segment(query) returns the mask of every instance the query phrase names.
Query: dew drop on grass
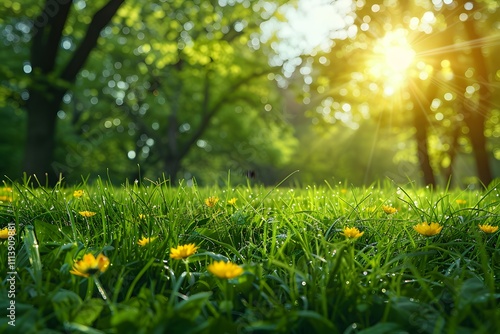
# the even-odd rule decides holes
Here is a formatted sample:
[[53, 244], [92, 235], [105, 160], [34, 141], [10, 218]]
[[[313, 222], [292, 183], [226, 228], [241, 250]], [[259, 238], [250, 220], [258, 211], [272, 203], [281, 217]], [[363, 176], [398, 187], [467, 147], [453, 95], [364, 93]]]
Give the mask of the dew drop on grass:
[[348, 281], [347, 280], [345, 284], [348, 285], [351, 283]]
[[386, 292], [386, 288], [385, 290], [384, 288], [380, 291], [385, 294]]
[[355, 323], [354, 323], [350, 326], [354, 329], [356, 329], [357, 328], [357, 324]]
[[364, 275], [366, 276], [368, 274], [367, 271], [364, 271], [363, 274]]
[[302, 281], [301, 284], [302, 286], [306, 286], [307, 283], [304, 281]]

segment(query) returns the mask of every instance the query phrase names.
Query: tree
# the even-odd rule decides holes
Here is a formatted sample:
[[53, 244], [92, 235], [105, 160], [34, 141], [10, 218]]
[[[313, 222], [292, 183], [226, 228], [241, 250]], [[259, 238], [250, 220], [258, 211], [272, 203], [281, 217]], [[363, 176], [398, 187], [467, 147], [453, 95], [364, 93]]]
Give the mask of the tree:
[[[99, 105], [110, 105], [111, 109], [105, 122], [112, 129], [123, 131], [123, 126], [130, 129], [121, 135], [121, 141], [127, 147], [121, 155], [129, 157], [131, 164], [141, 164], [141, 175], [155, 178], [164, 173], [173, 180], [182, 172], [183, 176], [196, 175], [198, 180], [211, 169], [241, 171], [261, 164], [266, 160], [277, 165], [286, 161], [290, 155], [288, 146], [293, 146], [294, 139], [280, 115], [279, 97], [268, 75], [279, 70], [270, 67], [259, 45], [252, 46], [251, 41], [258, 38], [258, 27], [264, 13], [256, 7], [249, 7], [244, 4], [228, 5], [194, 2], [166, 2], [153, 8], [143, 6], [139, 3], [127, 3], [123, 9], [124, 13], [138, 13], [134, 16], [128, 15], [122, 17], [123, 22], [117, 26], [119, 32], [115, 40], [124, 40], [124, 45], [114, 47], [102, 56], [95, 64], [110, 63], [106, 68], [108, 81], [96, 88]], [[100, 124], [102, 117], [94, 117], [95, 113], [86, 113], [85, 124]], [[276, 136], [275, 132], [278, 128], [282, 130], [282, 136]], [[128, 32], [127, 26], [133, 26], [135, 30]], [[112, 54], [112, 62], [105, 57]], [[252, 139], [258, 135], [260, 140]], [[112, 121], [118, 124], [111, 126]]]
[[[487, 117], [491, 109], [489, 72], [487, 66], [487, 62], [481, 48], [473, 46], [470, 49], [472, 61], [476, 72], [475, 80], [480, 85], [477, 93], [478, 97], [476, 103], [467, 100], [463, 100], [464, 121], [470, 130], [469, 135], [475, 158], [479, 180], [486, 186], [490, 184], [493, 179], [490, 164], [490, 156], [487, 151], [485, 134], [485, 125]], [[467, 17], [464, 23], [464, 28], [469, 41], [473, 42], [480, 41], [482, 37], [479, 35], [475, 26], [475, 20], [471, 17]], [[473, 5], [478, 6], [477, 1], [472, 1]], [[459, 2], [465, 6], [465, 2]], [[464, 76], [467, 70], [463, 70]]]
[[30, 55], [30, 62], [32, 69], [32, 77], [28, 87], [29, 96], [26, 103], [27, 119], [27, 137], [23, 169], [29, 176], [34, 175], [40, 180], [48, 178], [50, 185], [56, 181], [52, 166], [57, 116], [64, 95], [76, 79], [77, 75], [83, 68], [90, 54], [97, 44], [98, 39], [103, 28], [107, 26], [124, 0], [110, 0], [96, 12], [91, 20], [83, 37], [67, 61], [61, 62], [61, 42], [73, 3], [69, 1], [58, 2], [47, 0], [41, 14], [33, 21], [32, 32], [32, 43]]
[[[133, 177], [134, 164], [142, 164], [141, 172], [158, 176], [163, 172], [175, 178], [185, 161], [193, 161], [208, 151], [229, 157], [228, 162], [219, 166], [243, 169], [256, 167], [268, 158], [273, 163], [282, 164], [290, 154], [288, 144], [293, 145], [293, 137], [280, 116], [279, 96], [273, 92], [274, 86], [267, 76], [278, 70], [270, 67], [259, 45], [259, 23], [274, 14], [260, 2], [235, 4], [195, 1], [186, 2], [172, 1], [146, 4], [136, 1], [129, 1], [123, 4], [111, 1], [97, 12], [88, 27], [79, 23], [76, 14], [86, 18], [93, 11], [79, 3], [73, 9], [69, 3], [56, 10], [49, 0], [39, 18], [48, 13], [46, 22], [31, 40], [34, 50], [43, 46], [44, 53], [31, 60], [30, 100], [26, 104], [29, 120], [26, 166], [38, 166], [37, 176], [44, 181], [46, 168], [78, 181], [77, 174], [103, 170], [101, 164], [106, 163], [112, 172]], [[55, 122], [58, 126], [54, 159], [45, 152], [54, 147]], [[248, 140], [257, 132], [262, 140]], [[119, 163], [108, 164], [110, 155]], [[193, 171], [194, 162], [183, 167]], [[214, 124], [225, 131], [212, 131]], [[105, 21], [109, 22], [113, 16], [113, 22], [103, 29]], [[282, 136], [276, 135], [276, 129], [283, 129]], [[223, 161], [213, 157], [208, 162]], [[261, 127], [252, 129], [250, 122]]]
[[[416, 153], [425, 184], [435, 185], [440, 171], [442, 182], [447, 182], [457, 155], [471, 150], [475, 159], [478, 179], [486, 185], [491, 181], [490, 156], [487, 149], [485, 124], [492, 109], [491, 100], [493, 88], [487, 65], [491, 60], [491, 48], [495, 46], [486, 36], [492, 32], [491, 26], [498, 18], [497, 3], [489, 1], [484, 2], [457, 1], [449, 3], [437, 2], [399, 2], [381, 4], [357, 4], [356, 10], [359, 20], [359, 28], [356, 37], [337, 44], [327, 58], [321, 53], [314, 59], [321, 78], [311, 91], [324, 92], [317, 95], [322, 102], [331, 97], [330, 106], [336, 106], [321, 119], [328, 122], [346, 119], [350, 121], [367, 116], [389, 120], [392, 125], [402, 126], [415, 133]], [[416, 53], [415, 61], [405, 64], [405, 59], [412, 58], [404, 43], [408, 43]], [[324, 112], [324, 104], [318, 111]]]

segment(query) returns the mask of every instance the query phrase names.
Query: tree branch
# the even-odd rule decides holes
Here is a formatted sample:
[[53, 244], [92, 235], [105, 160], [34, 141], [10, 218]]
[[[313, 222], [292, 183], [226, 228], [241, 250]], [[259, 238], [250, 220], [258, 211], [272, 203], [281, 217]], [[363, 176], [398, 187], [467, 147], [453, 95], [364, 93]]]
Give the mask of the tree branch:
[[[47, 0], [43, 10], [33, 23], [33, 27], [34, 31], [31, 52], [31, 57], [30, 61], [32, 66], [40, 68], [44, 74], [51, 72], [54, 68], [61, 38], [69, 13], [72, 4], [71, 0], [66, 3], [58, 4], [53, 1]], [[48, 37], [44, 40], [45, 31], [46, 27], [50, 27]]]
[[84, 38], [74, 53], [72, 57], [61, 74], [61, 79], [69, 82], [73, 82], [77, 75], [84, 65], [90, 53], [95, 47], [97, 45], [97, 41], [103, 28], [108, 25], [112, 18], [116, 13], [118, 9], [125, 0], [111, 0], [94, 15]]
[[210, 108], [208, 112], [204, 114], [199, 126], [188, 141], [183, 146], [179, 153], [179, 157], [182, 157], [186, 155], [194, 144], [203, 134], [206, 130], [209, 124], [211, 119], [216, 115], [224, 104], [228, 102], [231, 98], [231, 94], [241, 87], [241, 86], [255, 78], [259, 77], [263, 75], [267, 75], [272, 70], [267, 70], [259, 72], [253, 73], [237, 82], [229, 88], [227, 93], [221, 95], [224, 96], [215, 104]]

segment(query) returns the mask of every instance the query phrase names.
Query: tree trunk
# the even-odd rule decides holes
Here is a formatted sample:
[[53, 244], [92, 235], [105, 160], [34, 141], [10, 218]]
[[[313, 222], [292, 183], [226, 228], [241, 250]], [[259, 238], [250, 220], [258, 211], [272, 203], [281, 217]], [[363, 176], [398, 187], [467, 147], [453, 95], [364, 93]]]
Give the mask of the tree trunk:
[[25, 146], [25, 155], [23, 165], [23, 170], [29, 178], [33, 176], [39, 181], [33, 179], [31, 183], [36, 187], [40, 181], [40, 185], [52, 186], [57, 182], [58, 178], [57, 172], [51, 166], [53, 160], [54, 142], [57, 112], [59, 108], [61, 99], [57, 96], [46, 93], [34, 90], [30, 90], [30, 97], [26, 105], [27, 116], [27, 138]]
[[[34, 175], [42, 185], [52, 186], [56, 183], [58, 168], [52, 168], [57, 118], [57, 113], [60, 107], [62, 98], [66, 90], [47, 78], [52, 73], [57, 72], [56, 67], [60, 43], [70, 10], [72, 5], [71, 1], [57, 3], [52, 0], [47, 0], [43, 10], [34, 22], [33, 34], [30, 61], [33, 68], [33, 73], [41, 73], [41, 80], [34, 76], [32, 85], [29, 89], [29, 99], [26, 104], [27, 118], [27, 136], [23, 166], [23, 170], [29, 177]], [[84, 37], [61, 73], [58, 78], [69, 83], [74, 83], [77, 75], [84, 65], [90, 53], [96, 46], [101, 31], [110, 21], [124, 0], [110, 0], [97, 11], [91, 21]], [[39, 182], [33, 181], [32, 185], [37, 186]]]
[[177, 175], [180, 171], [181, 167], [181, 158], [180, 157], [168, 156], [164, 161], [165, 172], [171, 183], [175, 181], [177, 179]]
[[180, 80], [183, 68], [184, 68], [184, 62], [179, 52], [179, 60], [172, 68], [174, 75], [172, 75], [170, 79], [176, 81], [175, 88], [171, 97], [166, 99], [172, 101], [170, 113], [167, 118], [166, 151], [163, 149], [163, 158], [165, 173], [171, 182], [175, 180], [181, 168], [181, 162], [184, 157], [180, 152], [179, 137], [179, 121], [178, 116], [181, 109], [181, 100], [184, 89], [183, 81]]
[[425, 94], [421, 92], [420, 87], [412, 86], [410, 90], [410, 93], [412, 97], [413, 106], [413, 120], [416, 131], [415, 136], [417, 147], [417, 156], [425, 185], [436, 186], [435, 176], [431, 165], [428, 144], [427, 140], [429, 123], [427, 113], [427, 106], [429, 102], [428, 96], [432, 89], [430, 85]]
[[[480, 181], [484, 186], [488, 186], [492, 180], [492, 176], [489, 159], [489, 155], [486, 149], [486, 139], [484, 133], [485, 125], [485, 121], [483, 116], [478, 116], [479, 112], [476, 111], [476, 113], [468, 116], [470, 117], [465, 121], [469, 127], [470, 131], [469, 136], [473, 149], [473, 153], [475, 158], [478, 177]], [[486, 87], [482, 88], [486, 90]]]
[[443, 172], [445, 182], [447, 182], [451, 187], [455, 181], [453, 172], [455, 160], [458, 153], [459, 143], [459, 139], [461, 132], [461, 124], [455, 124], [452, 133], [451, 132], [450, 148], [448, 152], [450, 162], [449, 166], [446, 167]]
[[[449, 51], [442, 54], [442, 60], [446, 59], [450, 61], [450, 67], [453, 74], [453, 78], [450, 84], [447, 86], [450, 91], [455, 91], [458, 96], [457, 100], [454, 104], [453, 108], [457, 116], [459, 115], [464, 116], [464, 104], [466, 101], [465, 92], [469, 83], [465, 73], [468, 67], [464, 65], [460, 58], [462, 51], [459, 47], [453, 47], [455, 44], [455, 34], [448, 32], [440, 36], [441, 40], [440, 47]], [[459, 151], [459, 139], [462, 132], [463, 125], [458, 116], [456, 119], [452, 121], [452, 130], [449, 135], [450, 139], [449, 143], [450, 147], [448, 151], [450, 162], [449, 166], [444, 169], [443, 173], [445, 182], [450, 186], [455, 182], [454, 177], [454, 165], [456, 157]], [[454, 23], [455, 15], [451, 14], [446, 15], [447, 26], [452, 27]], [[457, 181], [457, 186], [459, 181]]]
[[[466, 112], [464, 120], [469, 128], [469, 136], [473, 149], [476, 165], [478, 177], [481, 183], [486, 187], [493, 179], [490, 165], [490, 161], [486, 146], [486, 139], [484, 134], [486, 117], [491, 108], [488, 75], [487, 62], [480, 47], [472, 47], [471, 54], [473, 61], [473, 65], [476, 70], [478, 81], [480, 85], [479, 93], [479, 100], [477, 104], [473, 106], [469, 101], [464, 101], [464, 109]], [[480, 37], [475, 28], [474, 23], [470, 17], [468, 20], [464, 22], [465, 28], [470, 41], [479, 41]]]
[[416, 134], [415, 134], [417, 145], [417, 154], [421, 171], [423, 175], [423, 178], [425, 185], [436, 186], [436, 182], [433, 170], [430, 161], [430, 157], [429, 153], [427, 140], [428, 132], [428, 125], [426, 117], [421, 110], [416, 110], [414, 117], [414, 123], [416, 130]]

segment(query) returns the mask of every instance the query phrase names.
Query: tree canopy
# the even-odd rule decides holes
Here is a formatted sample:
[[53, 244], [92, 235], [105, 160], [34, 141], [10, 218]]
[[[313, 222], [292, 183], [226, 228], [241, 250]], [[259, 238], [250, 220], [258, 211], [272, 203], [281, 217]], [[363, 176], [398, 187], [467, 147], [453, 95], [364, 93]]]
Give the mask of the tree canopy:
[[[393, 157], [405, 165], [416, 163], [426, 185], [446, 184], [453, 175], [460, 177], [476, 175], [482, 184], [489, 184], [498, 168], [498, 142], [497, 138], [499, 102], [496, 92], [499, 80], [496, 58], [499, 48], [498, 24], [499, 20], [498, 3], [494, 1], [410, 1], [372, 2], [356, 1], [357, 27], [356, 37], [337, 42], [328, 54], [319, 53], [309, 61], [317, 72], [317, 79], [309, 83], [303, 93], [303, 98], [316, 102], [308, 111], [313, 120], [326, 124], [341, 123], [350, 128], [357, 128], [369, 118], [378, 124], [373, 140], [379, 140], [385, 134], [391, 136], [398, 142], [398, 154]], [[403, 167], [397, 178], [400, 183], [408, 175], [408, 168]], [[475, 159], [474, 165], [462, 160]], [[394, 173], [385, 173], [387, 177], [395, 178]]]
[[251, 172], [264, 182], [275, 183], [294, 170], [301, 170], [296, 179], [305, 182], [321, 182], [329, 177], [361, 184], [388, 177], [398, 183], [420, 178], [424, 184], [468, 183], [474, 175], [485, 185], [497, 175], [499, 167], [498, 85], [500, 69], [495, 57], [499, 50], [499, 6], [496, 1], [349, 1], [345, 0], [283, 1], [180, 1], [142, 2], [137, 0], [77, 1], [9, 1], [0, 10], [0, 42], [0, 106], [5, 129], [0, 135], [1, 173], [12, 178], [35, 175], [41, 183], [54, 183], [60, 176], [73, 183], [83, 177], [108, 174], [112, 180], [167, 177], [212, 182], [231, 170], [238, 179]]

